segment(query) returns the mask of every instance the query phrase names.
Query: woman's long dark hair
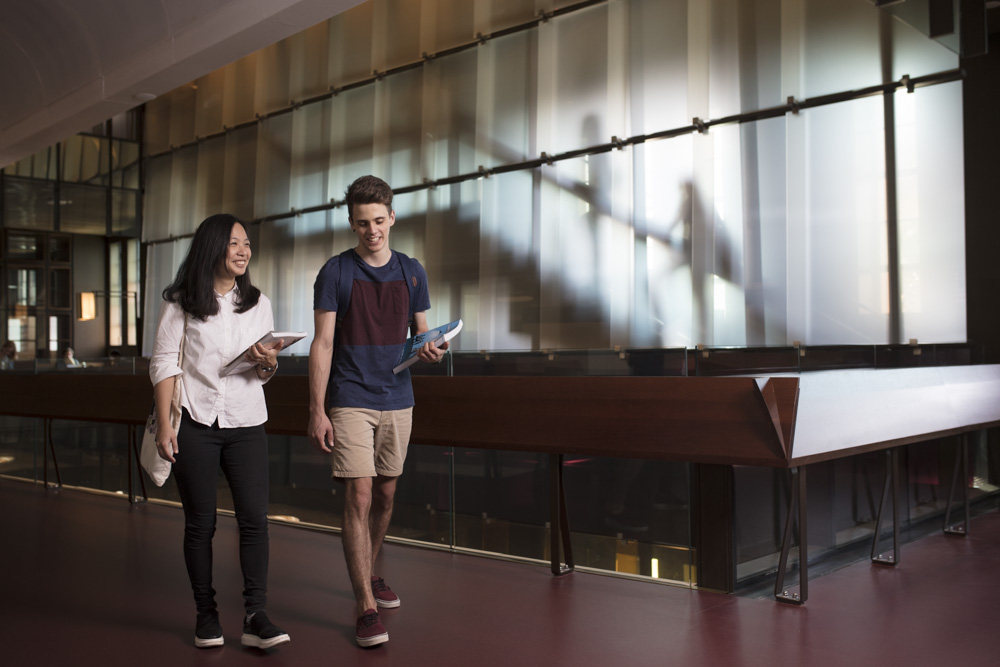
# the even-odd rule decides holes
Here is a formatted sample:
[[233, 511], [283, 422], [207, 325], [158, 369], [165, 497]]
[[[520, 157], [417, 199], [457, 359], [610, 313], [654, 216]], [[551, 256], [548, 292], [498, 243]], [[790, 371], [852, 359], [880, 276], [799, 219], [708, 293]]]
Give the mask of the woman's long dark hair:
[[[199, 225], [187, 254], [180, 266], [174, 280], [161, 294], [166, 301], [178, 303], [185, 312], [202, 321], [218, 313], [219, 307], [214, 294], [215, 271], [227, 253], [233, 227], [239, 220], [231, 214], [216, 214], [207, 218]], [[243, 313], [256, 306], [260, 297], [260, 290], [252, 286], [248, 270], [235, 278], [238, 291], [236, 298], [237, 313]]]

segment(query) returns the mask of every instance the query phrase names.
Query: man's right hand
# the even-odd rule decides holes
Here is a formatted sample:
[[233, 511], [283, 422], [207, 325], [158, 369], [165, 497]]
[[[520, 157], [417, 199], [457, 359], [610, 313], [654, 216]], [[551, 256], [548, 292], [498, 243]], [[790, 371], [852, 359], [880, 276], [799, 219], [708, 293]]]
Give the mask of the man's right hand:
[[333, 428], [328, 416], [324, 414], [311, 413], [309, 422], [308, 431], [309, 440], [313, 447], [318, 451], [329, 453], [333, 451], [334, 441]]

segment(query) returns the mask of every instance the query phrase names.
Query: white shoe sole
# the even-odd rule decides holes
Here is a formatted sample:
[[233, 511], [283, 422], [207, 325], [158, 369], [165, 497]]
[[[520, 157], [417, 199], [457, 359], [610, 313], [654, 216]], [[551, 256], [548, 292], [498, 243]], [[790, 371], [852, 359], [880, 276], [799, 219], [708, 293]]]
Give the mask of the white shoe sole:
[[224, 645], [224, 637], [220, 637], [208, 639], [203, 639], [196, 636], [194, 642], [196, 647], [201, 648], [210, 648]]
[[383, 601], [377, 598], [376, 599], [376, 603], [377, 607], [384, 608], [396, 608], [400, 606], [401, 602], [398, 598], [394, 601]]
[[288, 634], [283, 634], [267, 639], [263, 639], [255, 635], [247, 634], [243, 634], [241, 638], [241, 643], [243, 646], [254, 647], [262, 649], [266, 649], [280, 644], [289, 642], [290, 638]]
[[388, 641], [388, 633], [382, 633], [384, 634], [376, 635], [371, 637], [365, 638], [356, 637], [358, 645], [362, 647], [371, 647]]

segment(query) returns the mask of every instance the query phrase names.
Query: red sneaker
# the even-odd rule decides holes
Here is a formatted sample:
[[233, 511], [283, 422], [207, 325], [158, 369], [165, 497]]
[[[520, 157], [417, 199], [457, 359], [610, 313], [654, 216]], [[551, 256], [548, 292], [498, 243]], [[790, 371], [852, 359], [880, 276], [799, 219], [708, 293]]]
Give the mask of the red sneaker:
[[385, 627], [381, 622], [378, 614], [375, 609], [369, 609], [362, 616], [358, 618], [356, 625], [356, 639], [359, 646], [364, 647], [371, 647], [388, 641], [388, 634]]
[[399, 597], [387, 586], [382, 578], [378, 577], [371, 577], [372, 592], [378, 607], [394, 608], [399, 607], [401, 603]]

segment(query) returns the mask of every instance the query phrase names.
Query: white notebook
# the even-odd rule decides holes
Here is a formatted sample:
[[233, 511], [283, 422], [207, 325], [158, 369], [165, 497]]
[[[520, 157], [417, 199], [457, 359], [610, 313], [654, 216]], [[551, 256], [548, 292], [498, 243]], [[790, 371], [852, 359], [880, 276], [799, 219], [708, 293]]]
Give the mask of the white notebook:
[[[307, 332], [282, 332], [272, 331], [261, 337], [255, 344], [260, 343], [266, 345], [279, 339], [283, 341], [283, 349], [288, 347], [307, 336]], [[256, 364], [246, 359], [246, 356], [252, 344], [239, 355], [225, 366], [220, 372], [220, 376], [225, 376], [235, 373], [241, 373], [253, 368]]]

